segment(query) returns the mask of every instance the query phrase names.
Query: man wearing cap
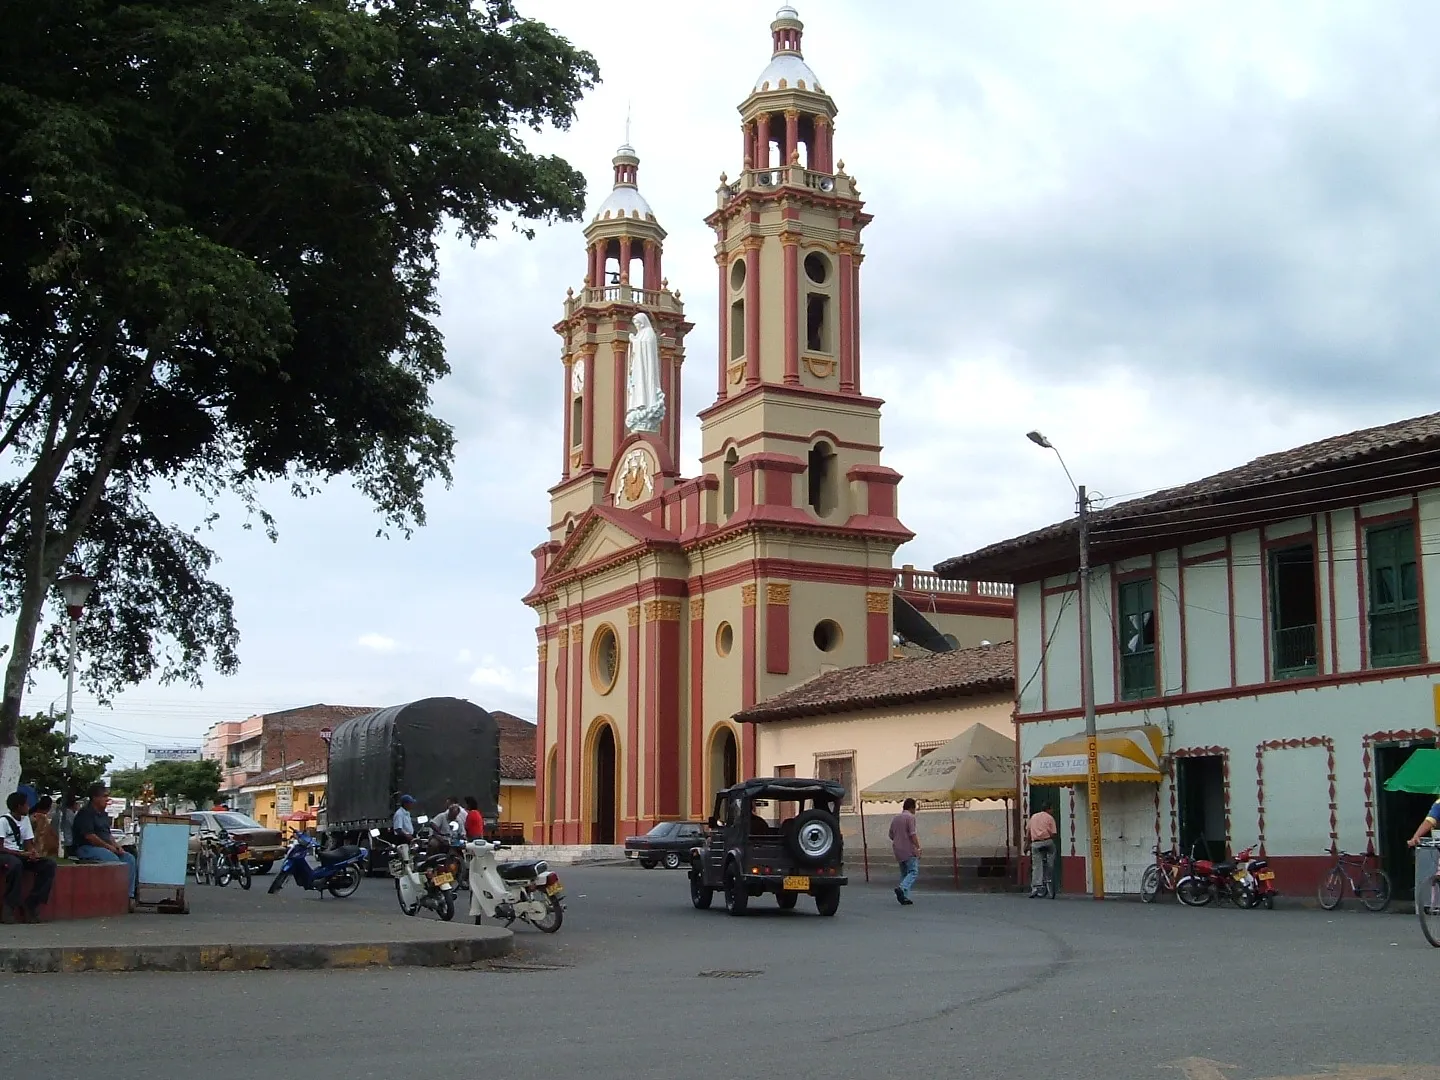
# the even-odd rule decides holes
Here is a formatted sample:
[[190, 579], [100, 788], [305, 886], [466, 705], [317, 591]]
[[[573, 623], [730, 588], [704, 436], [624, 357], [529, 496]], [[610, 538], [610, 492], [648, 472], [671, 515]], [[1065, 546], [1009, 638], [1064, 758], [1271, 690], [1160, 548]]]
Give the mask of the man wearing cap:
[[401, 797], [399, 806], [392, 817], [392, 830], [397, 836], [397, 843], [409, 843], [414, 839], [415, 828], [411, 808], [415, 806], [416, 800], [410, 795], [406, 794]]

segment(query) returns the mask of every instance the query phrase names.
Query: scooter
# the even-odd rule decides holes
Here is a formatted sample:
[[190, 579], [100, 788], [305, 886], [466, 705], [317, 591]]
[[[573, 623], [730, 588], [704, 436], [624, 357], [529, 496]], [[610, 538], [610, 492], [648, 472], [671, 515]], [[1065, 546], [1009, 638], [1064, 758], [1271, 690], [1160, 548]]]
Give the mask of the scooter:
[[1235, 873], [1236, 878], [1249, 884], [1252, 890], [1251, 908], [1262, 904], [1273, 911], [1275, 899], [1279, 894], [1275, 881], [1275, 872], [1269, 869], [1268, 859], [1260, 857], [1252, 857], [1255, 848], [1251, 847], [1238, 852], [1235, 857], [1237, 867]]
[[[461, 860], [449, 851], [422, 856], [418, 864], [415, 860], [413, 843], [389, 844], [380, 838], [379, 828], [370, 830], [372, 846], [383, 845], [390, 849], [389, 871], [395, 882], [396, 894], [402, 913], [414, 917], [422, 907], [435, 911], [442, 921], [451, 921], [455, 913], [455, 897]], [[426, 824], [423, 817], [418, 824]]]
[[346, 845], [330, 850], [321, 850], [318, 840], [304, 833], [296, 833], [278, 871], [267, 891], [272, 894], [279, 892], [287, 879], [292, 877], [306, 891], [316, 891], [322, 895], [327, 891], [336, 898], [345, 898], [354, 894], [363, 879], [364, 849], [354, 845]]
[[466, 843], [465, 848], [469, 868], [470, 912], [478, 926], [484, 916], [504, 920], [507, 927], [519, 919], [547, 934], [560, 930], [563, 921], [565, 892], [558, 876], [543, 859], [501, 863], [496, 860], [496, 852], [504, 849], [504, 845], [476, 839]]

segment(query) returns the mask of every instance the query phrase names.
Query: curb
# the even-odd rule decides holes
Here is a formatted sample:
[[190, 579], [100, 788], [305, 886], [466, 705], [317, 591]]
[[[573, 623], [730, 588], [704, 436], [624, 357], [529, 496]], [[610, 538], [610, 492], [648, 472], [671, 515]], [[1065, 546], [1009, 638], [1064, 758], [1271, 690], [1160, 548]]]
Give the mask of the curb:
[[357, 944], [297, 944], [251, 945], [222, 944], [12, 948], [0, 949], [0, 973], [55, 973], [157, 971], [173, 972], [338, 969], [386, 966], [442, 967], [464, 965], [508, 955], [513, 950], [513, 933], [495, 928], [492, 934], [457, 939]]

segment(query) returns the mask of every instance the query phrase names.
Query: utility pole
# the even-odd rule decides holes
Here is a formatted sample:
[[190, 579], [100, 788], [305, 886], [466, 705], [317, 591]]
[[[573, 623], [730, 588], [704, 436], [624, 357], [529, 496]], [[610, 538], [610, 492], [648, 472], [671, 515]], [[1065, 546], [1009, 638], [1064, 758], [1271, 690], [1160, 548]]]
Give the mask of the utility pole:
[[1078, 534], [1079, 553], [1078, 559], [1079, 630], [1080, 638], [1080, 685], [1085, 727], [1087, 763], [1087, 800], [1089, 813], [1090, 861], [1092, 876], [1092, 892], [1095, 899], [1105, 899], [1101, 834], [1100, 789], [1094, 694], [1093, 647], [1091, 631], [1090, 580], [1087, 489], [1083, 484], [1077, 488]]

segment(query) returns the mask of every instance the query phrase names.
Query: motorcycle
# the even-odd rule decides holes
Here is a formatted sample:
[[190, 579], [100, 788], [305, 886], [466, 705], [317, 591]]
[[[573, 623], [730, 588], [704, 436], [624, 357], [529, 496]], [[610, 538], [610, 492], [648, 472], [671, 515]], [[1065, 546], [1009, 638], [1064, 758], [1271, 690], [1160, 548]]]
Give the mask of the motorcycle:
[[1187, 873], [1175, 884], [1176, 895], [1181, 904], [1188, 906], [1204, 906], [1217, 899], [1228, 899], [1238, 908], [1245, 909], [1255, 906], [1255, 892], [1247, 876], [1243, 878], [1237, 874], [1238, 865], [1234, 860], [1217, 862], [1195, 859], [1193, 849], [1187, 861]]
[[250, 890], [252, 882], [252, 875], [249, 863], [251, 858], [248, 842], [222, 830], [216, 843], [213, 870], [214, 882], [217, 886], [226, 887], [233, 878], [238, 881], [242, 889]]
[[471, 894], [470, 911], [476, 925], [481, 924], [483, 916], [506, 921], [507, 927], [519, 919], [546, 933], [556, 933], [563, 923], [565, 892], [558, 876], [543, 859], [501, 863], [496, 860], [496, 852], [504, 849], [504, 845], [477, 839], [465, 843]]
[[1279, 894], [1275, 881], [1275, 872], [1268, 869], [1268, 858], [1252, 858], [1253, 846], [1236, 853], [1235, 859], [1236, 865], [1235, 878], [1246, 882], [1251, 887], [1252, 897], [1249, 906], [1253, 908], [1263, 903], [1267, 909], [1273, 910], [1275, 899]]
[[345, 898], [354, 894], [363, 879], [363, 862], [367, 855], [363, 848], [353, 845], [346, 845], [330, 850], [321, 850], [318, 840], [304, 833], [296, 833], [281, 863], [277, 875], [267, 890], [270, 894], [278, 893], [288, 878], [292, 878], [305, 890], [319, 892], [322, 896], [327, 891], [336, 898]]
[[413, 843], [390, 844], [380, 838], [380, 829], [371, 829], [372, 846], [381, 845], [390, 849], [389, 871], [395, 882], [396, 894], [402, 913], [414, 917], [422, 907], [435, 911], [442, 921], [451, 921], [455, 913], [455, 897], [461, 865], [458, 857], [450, 849], [423, 855], [416, 862]]

